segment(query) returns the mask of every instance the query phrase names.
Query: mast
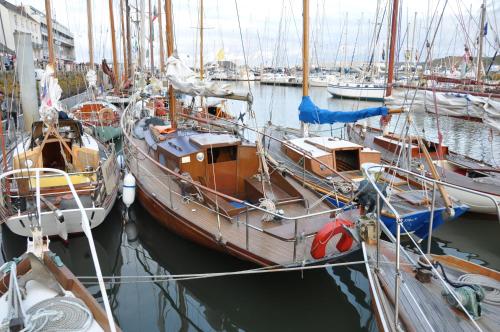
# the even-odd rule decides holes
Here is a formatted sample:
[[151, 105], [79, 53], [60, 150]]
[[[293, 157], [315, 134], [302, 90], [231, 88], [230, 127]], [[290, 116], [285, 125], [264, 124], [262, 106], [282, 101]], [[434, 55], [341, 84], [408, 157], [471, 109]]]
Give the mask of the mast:
[[204, 12], [203, 5], [203, 0], [200, 0], [200, 46], [200, 80], [203, 80], [204, 73], [203, 62], [203, 34], [204, 36], [203, 29], [203, 10]]
[[392, 86], [394, 78], [394, 74], [395, 52], [396, 45], [397, 23], [399, 3], [399, 0], [393, 0], [393, 3], [391, 25], [390, 47], [389, 52], [389, 59], [388, 74], [387, 83], [386, 96], [391, 96], [392, 92]]
[[51, 11], [51, 4], [50, 0], [45, 0], [46, 22], [47, 26], [48, 38], [48, 43], [49, 59], [48, 64], [53, 65], [51, 66], [54, 68], [54, 72], [56, 70], [54, 52], [54, 45], [52, 24]]
[[154, 36], [152, 16], [153, 14], [152, 1], [150, 0], [148, 1], [149, 11], [149, 34], [150, 34], [149, 38], [150, 68], [151, 73], [153, 76], [154, 70], [154, 61], [153, 46], [153, 42]]
[[145, 59], [145, 49], [144, 45], [145, 33], [144, 21], [145, 23], [145, 0], [140, 0], [140, 18], [138, 24], [139, 22], [139, 70], [142, 70], [144, 65]]
[[128, 70], [128, 77], [132, 77], [133, 75], [132, 60], [132, 52], [131, 39], [130, 10], [129, 0], [125, 0], [126, 12], [126, 19], [127, 39], [127, 60], [128, 66], [127, 64]]
[[[166, 28], [167, 40], [167, 56], [170, 57], [173, 55], [174, 45], [172, 17], [172, 5], [171, 0], [166, 0], [165, 3]], [[177, 124], [176, 123], [175, 113], [176, 103], [175, 97], [172, 85], [169, 85], [169, 113], [172, 127], [175, 128]]]
[[120, 0], [120, 14], [121, 24], [122, 38], [123, 58], [124, 71], [123, 74], [125, 80], [128, 75], [128, 70], [127, 53], [126, 38], [126, 34], [124, 22], [124, 7], [123, 0]]
[[94, 63], [94, 59], [93, 38], [93, 33], [92, 12], [92, 0], [87, 0], [87, 12], [88, 28], [88, 32], [89, 52], [89, 66], [91, 70], [95, 69]]
[[113, 66], [113, 71], [115, 79], [114, 89], [115, 93], [118, 92], [118, 83], [119, 79], [118, 74], [118, 68], [117, 57], [116, 46], [115, 29], [114, 25], [113, 4], [113, 0], [109, 0], [109, 13], [110, 17], [111, 37], [112, 44]]
[[477, 67], [476, 78], [477, 82], [480, 82], [482, 78], [482, 62], [483, 42], [485, 34], [484, 28], [485, 24], [485, 16], [486, 12], [485, 1], [487, 0], [483, 0], [483, 4], [481, 6], [481, 10], [480, 29], [479, 44], [477, 62]]
[[[303, 88], [302, 91], [303, 97], [309, 96], [309, 81], [308, 83], [309, 75], [309, 0], [303, 0], [303, 40], [302, 55], [303, 61], [302, 65], [303, 69], [303, 79], [302, 84]], [[301, 122], [301, 129], [303, 137], [308, 137], [308, 124]]]
[[158, 15], [159, 33], [159, 37], [160, 57], [160, 72], [164, 72], [165, 67], [164, 60], [164, 51], [163, 38], [162, 21], [161, 2], [161, 0], [158, 0]]

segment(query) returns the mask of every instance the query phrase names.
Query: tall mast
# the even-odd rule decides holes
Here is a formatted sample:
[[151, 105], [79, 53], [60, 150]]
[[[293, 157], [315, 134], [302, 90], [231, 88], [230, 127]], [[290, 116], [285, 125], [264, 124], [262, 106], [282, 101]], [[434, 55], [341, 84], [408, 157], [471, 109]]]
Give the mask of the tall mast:
[[[166, 0], [165, 5], [166, 24], [167, 44], [167, 56], [170, 57], [173, 55], [174, 47], [173, 29], [172, 14], [172, 5], [171, 0]], [[175, 114], [176, 102], [174, 92], [171, 84], [169, 87], [169, 109], [171, 124], [174, 129], [176, 126], [176, 121]]]
[[89, 66], [91, 70], [94, 70], [94, 60], [93, 39], [93, 33], [92, 12], [92, 0], [87, 0], [87, 10], [88, 28], [88, 32], [89, 52]]
[[123, 57], [123, 61], [124, 69], [123, 76], [126, 78], [128, 75], [128, 68], [127, 53], [126, 38], [126, 34], [124, 22], [124, 7], [123, 0], [120, 0], [120, 15], [121, 23], [122, 39]]
[[481, 10], [480, 29], [479, 44], [477, 62], [476, 80], [479, 82], [482, 78], [482, 62], [483, 42], [484, 38], [485, 15], [486, 10], [485, 3], [486, 0], [483, 0], [483, 4], [481, 6]]
[[149, 0], [148, 4], [149, 6], [149, 32], [150, 36], [149, 37], [149, 43], [150, 63], [150, 69], [152, 75], [154, 72], [154, 63], [153, 44], [154, 36], [153, 23], [152, 19], [153, 17], [153, 13], [152, 2], [153, 1]]
[[203, 5], [203, 0], [200, 0], [200, 22], [199, 20], [200, 26], [200, 80], [203, 80], [204, 73], [203, 62], [203, 34], [204, 36], [203, 29], [203, 10], [204, 12]]
[[52, 27], [51, 8], [51, 4], [50, 0], [45, 0], [46, 21], [48, 36], [48, 43], [49, 59], [48, 63], [56, 70], [54, 52], [54, 48], [53, 31]]
[[164, 60], [164, 51], [163, 38], [162, 21], [161, 2], [161, 0], [158, 0], [158, 15], [159, 33], [159, 37], [160, 57], [160, 72], [164, 72], [165, 67]]
[[145, 28], [144, 24], [145, 20], [145, 0], [140, 0], [140, 18], [138, 24], [139, 22], [139, 69], [143, 71], [145, 64], [145, 47], [144, 43], [145, 35]]
[[[303, 61], [302, 65], [303, 69], [303, 79], [302, 83], [303, 87], [303, 98], [309, 95], [309, 42], [309, 0], [303, 0], [303, 40], [302, 55]], [[303, 137], [308, 137], [308, 126], [305, 122], [301, 122], [301, 129]]]
[[389, 52], [389, 61], [388, 74], [387, 83], [386, 96], [391, 96], [392, 92], [392, 86], [394, 78], [394, 74], [395, 52], [396, 42], [397, 26], [398, 10], [399, 4], [399, 0], [393, 0], [393, 7], [391, 23], [390, 49]]
[[128, 71], [130, 72], [127, 73], [128, 77], [132, 77], [133, 75], [132, 62], [132, 53], [131, 36], [130, 13], [130, 9], [129, 0], [125, 0], [126, 12], [126, 20], [127, 40], [127, 63]]
[[112, 44], [113, 66], [113, 71], [115, 79], [115, 83], [114, 90], [116, 93], [118, 90], [118, 85], [119, 79], [117, 57], [116, 46], [115, 29], [114, 25], [113, 4], [113, 0], [109, 0], [109, 12], [110, 18], [111, 38]]

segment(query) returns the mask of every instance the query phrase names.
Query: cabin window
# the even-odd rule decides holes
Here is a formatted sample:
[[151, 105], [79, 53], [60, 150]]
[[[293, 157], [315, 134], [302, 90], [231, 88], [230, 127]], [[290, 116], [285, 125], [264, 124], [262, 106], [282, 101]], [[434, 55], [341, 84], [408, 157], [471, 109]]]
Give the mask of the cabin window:
[[237, 158], [237, 146], [228, 146], [224, 147], [212, 148], [207, 149], [207, 158], [208, 164], [210, 164], [231, 161], [235, 161]]
[[359, 159], [359, 149], [354, 150], [341, 150], [335, 151], [335, 157], [336, 167], [337, 171], [341, 171], [342, 172], [347, 171], [360, 170]]

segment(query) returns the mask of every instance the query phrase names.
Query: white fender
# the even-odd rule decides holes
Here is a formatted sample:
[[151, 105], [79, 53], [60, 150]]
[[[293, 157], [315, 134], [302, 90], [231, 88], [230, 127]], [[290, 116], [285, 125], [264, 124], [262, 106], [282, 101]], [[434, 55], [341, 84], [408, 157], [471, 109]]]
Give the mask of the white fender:
[[124, 178], [123, 183], [123, 190], [122, 199], [124, 204], [126, 205], [127, 209], [133, 204], [135, 200], [135, 196], [136, 184], [135, 178], [131, 173], [127, 173]]

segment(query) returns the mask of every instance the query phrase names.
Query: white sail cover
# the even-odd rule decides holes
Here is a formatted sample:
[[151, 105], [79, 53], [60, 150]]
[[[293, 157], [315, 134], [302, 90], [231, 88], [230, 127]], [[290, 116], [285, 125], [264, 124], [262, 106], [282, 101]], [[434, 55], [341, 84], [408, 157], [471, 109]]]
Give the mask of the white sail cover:
[[179, 59], [173, 56], [172, 56], [167, 59], [167, 66], [166, 75], [168, 80], [177, 91], [190, 95], [210, 97], [217, 97], [242, 100], [251, 101], [251, 95], [247, 92], [236, 92], [229, 88], [227, 84], [222, 85], [215, 82], [209, 82], [201, 81], [191, 69]]
[[486, 97], [474, 96], [469, 94], [448, 92], [436, 92], [425, 90], [406, 90], [396, 89], [393, 94], [392, 99], [387, 100], [387, 104], [392, 106], [399, 105], [411, 104], [412, 110], [419, 112], [439, 113], [439, 115], [446, 116], [481, 119], [482, 122], [490, 126], [494, 129], [500, 131], [500, 101]]
[[39, 110], [40, 117], [43, 122], [50, 124], [57, 123], [59, 114], [57, 113], [63, 109], [59, 101], [61, 97], [62, 90], [58, 83], [58, 79], [54, 77], [55, 73], [54, 69], [51, 65], [47, 65], [46, 69], [43, 74], [40, 84], [41, 88], [41, 104]]
[[472, 96], [468, 95], [467, 97], [470, 102], [480, 107], [484, 110], [482, 118], [483, 123], [484, 123], [495, 129], [500, 132], [500, 101], [490, 99], [490, 98]]

